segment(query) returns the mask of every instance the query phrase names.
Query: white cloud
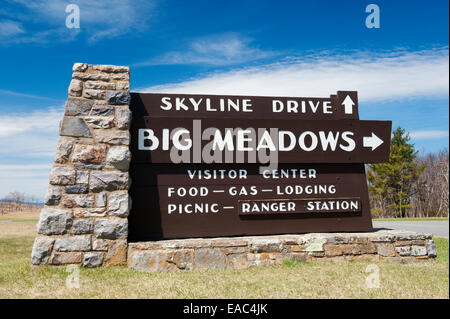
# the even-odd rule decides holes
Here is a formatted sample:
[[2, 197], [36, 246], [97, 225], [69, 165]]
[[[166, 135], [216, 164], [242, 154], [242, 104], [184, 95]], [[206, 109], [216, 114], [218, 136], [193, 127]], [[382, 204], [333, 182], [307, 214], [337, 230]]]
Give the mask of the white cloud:
[[48, 178], [54, 155], [59, 134], [59, 122], [62, 118], [63, 108], [50, 108], [27, 113], [0, 115], [0, 198], [4, 197], [8, 193], [15, 190], [39, 197], [43, 198], [48, 182]]
[[206, 37], [198, 38], [182, 46], [183, 50], [166, 53], [165, 55], [153, 58], [147, 61], [135, 64], [136, 67], [154, 65], [186, 65], [190, 64], [194, 65], [198, 64], [218, 66], [237, 64], [258, 60], [274, 56], [277, 53], [270, 51], [264, 51], [250, 46], [250, 39], [242, 37], [234, 33], [229, 33], [225, 34], [213, 35]]
[[448, 47], [412, 52], [404, 51], [385, 52], [383, 53], [357, 52], [350, 54], [315, 53], [301, 58], [288, 58], [281, 62], [223, 72], [217, 72], [183, 82], [159, 85], [138, 89], [142, 92], [191, 93], [204, 94], [295, 96], [326, 96], [339, 90], [358, 90], [360, 101], [390, 100], [420, 97], [448, 96], [449, 88], [449, 54]]
[[41, 158], [45, 158], [53, 155], [58, 137], [59, 125], [63, 113], [62, 108], [49, 108], [46, 110], [35, 111], [28, 114], [18, 114], [0, 115], [0, 158], [16, 158], [20, 159]]
[[0, 115], [0, 136], [3, 137], [14, 135], [21, 133], [30, 133], [34, 135], [57, 131], [58, 127], [58, 124], [62, 117], [62, 108], [49, 108], [46, 110], [39, 110], [28, 113]]
[[418, 140], [431, 139], [448, 138], [449, 136], [449, 131], [447, 130], [422, 130], [420, 131], [413, 131], [409, 133], [410, 138], [413, 139]]
[[10, 20], [0, 20], [0, 39], [8, 38], [9, 37], [24, 33], [25, 32], [22, 27], [20, 23]]
[[[94, 42], [106, 38], [112, 38], [133, 32], [137, 32], [141, 31], [147, 27], [147, 22], [152, 15], [152, 10], [154, 6], [154, 1], [134, 0], [99, 0], [95, 1], [87, 0], [74, 0], [69, 2], [64, 0], [46, 0], [40, 1], [14, 0], [13, 2], [22, 6], [24, 10], [16, 15], [32, 26], [35, 31], [44, 25], [48, 26], [40, 31], [29, 32], [27, 35], [18, 35], [9, 39], [9, 43], [44, 43], [52, 41], [60, 41], [65, 42], [75, 40], [80, 33], [86, 34], [89, 41]], [[66, 13], [65, 11], [67, 4], [75, 4], [79, 6], [80, 10], [80, 29], [67, 29], [65, 25], [66, 17], [71, 13]]]
[[29, 98], [35, 99], [52, 100], [58, 100], [53, 98], [42, 96], [40, 96], [29, 94], [18, 92], [8, 90], [0, 89], [0, 94], [10, 95], [15, 96]]

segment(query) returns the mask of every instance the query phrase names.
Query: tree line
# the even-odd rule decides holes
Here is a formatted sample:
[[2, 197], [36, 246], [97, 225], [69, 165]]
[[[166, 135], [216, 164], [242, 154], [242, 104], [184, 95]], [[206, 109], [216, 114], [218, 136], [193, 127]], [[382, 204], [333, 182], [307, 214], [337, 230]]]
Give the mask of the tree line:
[[389, 163], [372, 164], [367, 166], [367, 176], [372, 216], [384, 218], [389, 217], [399, 218], [410, 217], [448, 217], [449, 205], [449, 153], [447, 149], [434, 154], [419, 155], [410, 141], [409, 135], [403, 128], [399, 127], [392, 134]]
[[4, 197], [6, 198], [0, 200], [0, 214], [4, 214], [13, 212], [22, 211], [38, 210], [43, 204], [41, 200], [35, 196], [29, 195], [23, 192], [15, 191], [14, 190]]

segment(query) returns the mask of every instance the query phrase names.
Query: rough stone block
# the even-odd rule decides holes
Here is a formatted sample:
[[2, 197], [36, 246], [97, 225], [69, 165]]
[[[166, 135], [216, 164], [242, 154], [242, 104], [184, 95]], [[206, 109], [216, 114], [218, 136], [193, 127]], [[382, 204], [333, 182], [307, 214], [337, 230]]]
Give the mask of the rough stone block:
[[391, 244], [378, 244], [376, 245], [377, 249], [377, 253], [381, 256], [390, 257], [395, 257], [396, 253], [395, 252], [395, 247]]
[[77, 264], [81, 263], [82, 259], [82, 253], [80, 252], [56, 252], [50, 257], [49, 264], [57, 265], [68, 264]]
[[176, 265], [176, 267], [180, 270], [185, 270], [189, 271], [193, 269], [193, 251], [190, 249], [179, 249], [174, 251], [169, 255], [168, 262], [169, 262]]
[[92, 116], [100, 116], [107, 117], [114, 116], [115, 112], [115, 111], [114, 107], [107, 106], [101, 105], [94, 105], [89, 115]]
[[66, 103], [65, 108], [65, 113], [63, 113], [67, 116], [85, 116], [89, 114], [93, 105], [93, 101], [82, 98], [69, 98]]
[[106, 192], [102, 192], [97, 194], [96, 195], [96, 207], [106, 207], [107, 203], [107, 197]]
[[127, 192], [123, 192], [119, 193], [110, 193], [108, 197], [108, 207], [107, 212], [109, 215], [121, 217], [127, 217], [129, 214], [131, 207], [131, 200]]
[[98, 170], [99, 170], [103, 169], [103, 165], [89, 164], [78, 164], [74, 163], [73, 166], [78, 169]]
[[372, 243], [362, 243], [357, 246], [361, 254], [376, 254], [377, 250], [376, 246]]
[[32, 264], [36, 265], [43, 264], [47, 263], [47, 262], [52, 250], [53, 244], [55, 240], [50, 237], [45, 236], [41, 237], [36, 237], [33, 247], [31, 256], [31, 260]]
[[89, 234], [93, 232], [93, 228], [94, 224], [92, 219], [86, 219], [82, 218], [84, 219], [75, 219], [73, 222], [73, 233], [77, 235], [84, 234]]
[[66, 137], [60, 137], [60, 138], [57, 145], [54, 159], [56, 163], [58, 163], [63, 164], [67, 162], [70, 157], [71, 151], [72, 151], [73, 143], [71, 140]]
[[411, 246], [411, 256], [425, 256], [427, 255], [427, 251], [426, 247], [422, 246]]
[[101, 81], [108, 81], [110, 80], [110, 76], [106, 74], [98, 73], [87, 73], [79, 72], [75, 72], [72, 74], [72, 78], [74, 79], [78, 79], [84, 81], [90, 80]]
[[109, 148], [106, 159], [106, 167], [110, 168], [114, 168], [123, 171], [128, 171], [131, 157], [131, 152], [130, 152], [128, 147], [124, 146], [113, 146]]
[[115, 240], [110, 242], [109, 248], [105, 256], [105, 260], [104, 261], [105, 265], [118, 266], [122, 266], [127, 264], [127, 243], [126, 239], [121, 239], [123, 240]]
[[70, 186], [65, 186], [65, 192], [68, 194], [84, 194], [88, 193], [89, 190], [88, 185], [68, 185]]
[[114, 82], [95, 81], [92, 81], [90, 80], [85, 82], [85, 88], [87, 89], [91, 89], [110, 90], [115, 90], [116, 87]]
[[49, 180], [51, 185], [71, 185], [75, 183], [76, 179], [76, 172], [74, 168], [69, 166], [60, 166], [54, 165], [51, 170]]
[[91, 145], [77, 144], [75, 147], [72, 158], [72, 162], [78, 162], [88, 164], [101, 164], [105, 161], [106, 157], [106, 145]]
[[72, 224], [72, 214], [71, 210], [59, 209], [45, 208], [41, 210], [39, 221], [37, 225], [37, 230], [39, 234], [52, 235], [57, 235], [66, 234], [70, 228]]
[[114, 117], [110, 116], [111, 117], [97, 116], [93, 116], [89, 117], [86, 117], [85, 120], [88, 126], [94, 129], [108, 129], [114, 127], [115, 124]]
[[128, 130], [112, 129], [94, 129], [94, 132], [95, 140], [100, 143], [103, 143], [115, 145], [129, 145], [130, 141], [130, 135]]
[[214, 269], [222, 269], [226, 268], [227, 264], [227, 260], [225, 255], [220, 249], [216, 248], [200, 248], [195, 250], [194, 259], [194, 268], [197, 269], [213, 268]]
[[326, 238], [322, 238], [318, 237], [320, 238], [314, 238], [310, 240], [307, 241], [306, 246], [304, 250], [306, 252], [312, 253], [317, 252], [324, 252], [324, 248], [323, 247], [327, 240]]
[[129, 67], [125, 66], [106, 65], [92, 65], [92, 69], [98, 71], [109, 73], [129, 73], [130, 69]]
[[79, 207], [93, 207], [94, 203], [94, 195], [92, 194], [66, 194], [62, 196], [62, 201], [61, 201], [63, 206], [68, 208]]
[[106, 214], [105, 208], [74, 208], [74, 216], [78, 218], [91, 217], [104, 217]]
[[253, 252], [279, 252], [281, 251], [283, 246], [280, 240], [275, 238], [273, 239], [254, 239], [249, 242], [250, 251]]
[[85, 63], [74, 63], [72, 70], [74, 72], [84, 72], [88, 69], [88, 65]]
[[60, 134], [61, 136], [84, 137], [92, 137], [92, 135], [88, 127], [83, 120], [83, 119], [75, 117], [65, 116], [62, 121], [61, 125]]
[[129, 129], [131, 121], [132, 116], [131, 112], [128, 107], [117, 107], [116, 110], [116, 126], [120, 129]]
[[129, 92], [108, 92], [107, 96], [108, 100], [108, 104], [113, 105], [129, 105], [131, 101], [131, 96]]
[[102, 90], [89, 89], [85, 89], [83, 92], [83, 97], [89, 99], [99, 99], [101, 100], [106, 98], [106, 91]]
[[95, 239], [95, 237], [92, 241], [92, 249], [96, 251], [107, 251], [109, 246], [109, 241], [104, 239]]
[[227, 255], [227, 257], [228, 267], [234, 269], [245, 269], [249, 267], [249, 261], [248, 263], [247, 253], [241, 253], [239, 254], [233, 254]]
[[394, 242], [396, 239], [395, 235], [391, 234], [380, 234], [382, 235], [378, 235], [372, 238], [371, 239], [372, 242], [386, 242], [391, 243], [389, 242]]
[[111, 79], [118, 81], [125, 81], [129, 82], [130, 75], [129, 74], [129, 73], [115, 73], [117, 74], [112, 74], [110, 75]]
[[98, 267], [102, 265], [103, 263], [104, 252], [88, 252], [84, 254], [83, 261], [83, 266], [91, 268], [92, 267]]
[[80, 80], [74, 79], [73, 78], [69, 86], [68, 93], [71, 96], [73, 96], [77, 97], [81, 96], [83, 87], [83, 83]]
[[69, 237], [59, 238], [55, 240], [55, 250], [59, 252], [76, 251], [87, 251], [91, 250], [91, 236], [73, 236]]
[[130, 185], [130, 181], [128, 172], [106, 171], [92, 171], [91, 173], [90, 190], [94, 192], [107, 191], [123, 190], [127, 190]]
[[124, 218], [106, 218], [102, 219], [97, 219], [95, 223], [95, 237], [103, 239], [112, 239], [127, 238], [128, 232], [128, 220]]
[[435, 258], [437, 255], [436, 248], [435, 244], [433, 240], [428, 240], [426, 246], [427, 247], [428, 257], [433, 258]]
[[410, 256], [411, 254], [411, 247], [409, 246], [399, 246], [395, 248], [395, 251], [401, 256]]
[[116, 89], [120, 91], [129, 91], [129, 82], [127, 81], [121, 81], [117, 82], [117, 84]]
[[344, 254], [343, 247], [343, 245], [335, 244], [326, 244], [322, 247], [324, 248], [325, 256], [329, 257], [340, 256]]
[[88, 184], [89, 182], [89, 171], [87, 171], [77, 170], [76, 175], [76, 183], [79, 184]]
[[349, 240], [351, 240], [347, 237], [339, 236], [335, 236], [328, 240], [328, 243], [331, 244], [345, 244], [349, 243]]
[[60, 202], [62, 194], [61, 188], [56, 186], [49, 185], [46, 192], [45, 199], [44, 201], [45, 205], [54, 206], [58, 205]]
[[152, 251], [138, 251], [131, 253], [128, 262], [128, 266], [133, 269], [151, 272], [164, 272], [173, 271], [177, 270], [176, 264], [167, 262], [170, 258], [171, 252], [162, 250], [154, 250]]

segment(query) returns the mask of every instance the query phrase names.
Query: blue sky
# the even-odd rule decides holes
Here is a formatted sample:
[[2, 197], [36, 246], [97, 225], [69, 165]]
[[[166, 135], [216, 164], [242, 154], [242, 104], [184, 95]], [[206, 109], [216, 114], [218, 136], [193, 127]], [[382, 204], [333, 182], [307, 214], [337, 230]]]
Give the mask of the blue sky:
[[[0, 7], [0, 100], [0, 198], [13, 190], [20, 190], [40, 198], [44, 195], [58, 135], [58, 123], [61, 117], [74, 62], [131, 66], [131, 91], [306, 96], [327, 96], [337, 90], [358, 90], [361, 120], [392, 120], [394, 128], [400, 125], [410, 132], [412, 141], [422, 153], [435, 152], [448, 147], [449, 117], [449, 102], [448, 1], [266, 1], [133, 1], [121, 0], [99, 1], [77, 1], [45, 0], [41, 1], [3, 0]], [[373, 2], [380, 7], [380, 29], [367, 28], [365, 7]], [[80, 7], [80, 29], [66, 28], [66, 6], [72, 3]]]

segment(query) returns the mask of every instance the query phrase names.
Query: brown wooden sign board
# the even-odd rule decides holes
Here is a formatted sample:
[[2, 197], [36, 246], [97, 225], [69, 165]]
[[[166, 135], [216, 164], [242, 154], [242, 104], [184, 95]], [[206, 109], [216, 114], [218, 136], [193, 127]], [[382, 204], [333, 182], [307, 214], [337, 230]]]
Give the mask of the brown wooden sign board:
[[327, 98], [309, 97], [276, 97], [254, 96], [232, 96], [210, 95], [169, 94], [151, 93], [131, 93], [132, 100], [130, 107], [135, 117], [141, 117], [148, 116], [152, 118], [162, 117], [167, 118], [194, 118], [198, 119], [213, 118], [256, 119], [280, 119], [303, 120], [327, 120], [350, 119], [359, 119], [357, 91], [339, 91]]
[[[261, 151], [268, 155], [277, 153], [273, 161], [281, 163], [376, 163], [388, 161], [389, 155], [391, 121], [375, 121], [341, 120], [331, 121], [323, 120], [311, 121], [274, 120], [222, 119], [212, 118], [195, 120], [180, 118], [161, 118], [141, 117], [134, 119], [131, 129], [132, 139], [138, 143], [132, 144], [133, 162], [166, 163], [212, 163], [204, 161], [214, 161], [218, 163], [242, 162], [249, 163], [266, 163], [270, 159], [266, 156], [259, 156]], [[185, 156], [181, 156], [181, 149], [175, 145], [175, 142], [190, 148], [185, 150]], [[178, 129], [184, 129], [187, 133], [177, 137], [173, 134]], [[218, 155], [213, 157], [202, 156], [204, 152], [213, 153]], [[173, 157], [173, 150], [180, 150], [180, 156]], [[242, 161], [237, 160], [239, 151], [242, 156]], [[231, 151], [230, 155], [228, 162], [225, 153]], [[230, 137], [227, 143], [226, 138]]]
[[[280, 164], [278, 169], [260, 175], [258, 164], [185, 164], [177, 165], [133, 163], [130, 169], [132, 181], [130, 192], [133, 202], [133, 206], [129, 219], [129, 241], [137, 241], [170, 238], [205, 237], [273, 234], [342, 231], [368, 231], [372, 229], [364, 164]], [[247, 214], [242, 212], [244, 205], [250, 201], [257, 205], [251, 205]], [[265, 205], [276, 203], [272, 213], [265, 210]], [[350, 201], [358, 201], [357, 209], [350, 208]], [[325, 201], [326, 205], [318, 205], [317, 201]], [[308, 210], [308, 202], [313, 206]]]
[[[340, 91], [328, 98], [222, 96], [208, 95], [149, 94], [141, 93], [132, 95], [131, 109], [133, 114], [130, 148], [132, 152], [130, 171], [132, 182], [130, 193], [133, 203], [129, 219], [129, 241], [135, 241], [180, 238], [324, 232], [371, 231], [372, 227], [364, 163], [376, 163], [388, 160], [390, 139], [391, 123], [380, 121], [359, 121], [357, 93], [352, 91]], [[225, 137], [227, 129], [239, 129], [253, 128], [257, 131], [273, 133], [270, 129], [276, 129], [273, 136], [280, 136], [278, 131], [290, 131], [294, 137], [295, 145], [291, 150], [278, 151], [275, 168], [262, 161], [250, 162], [247, 152], [243, 157], [233, 156], [230, 163], [206, 162], [199, 154], [208, 142], [197, 137], [200, 122], [200, 138], [204, 129], [214, 128]], [[177, 142], [183, 143], [192, 138], [189, 162], [174, 163], [170, 153], [173, 142], [170, 137], [182, 127], [190, 132]], [[354, 143], [354, 149], [349, 149], [349, 135]], [[316, 149], [309, 149], [314, 142], [314, 134], [317, 140]], [[234, 135], [231, 140], [238, 146], [238, 136]], [[287, 146], [290, 136], [283, 135]], [[153, 140], [146, 139], [149, 135], [150, 129]], [[348, 132], [346, 138], [341, 137], [344, 132]], [[323, 141], [328, 145], [324, 151]], [[158, 139], [158, 148], [153, 144]]]

